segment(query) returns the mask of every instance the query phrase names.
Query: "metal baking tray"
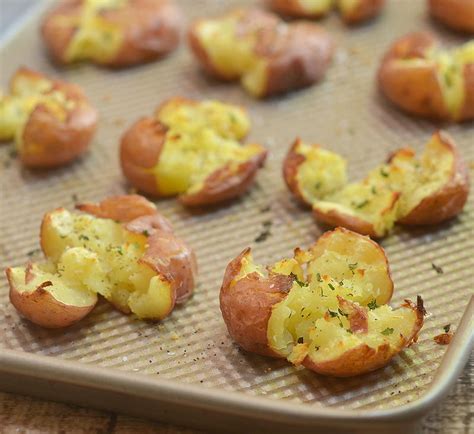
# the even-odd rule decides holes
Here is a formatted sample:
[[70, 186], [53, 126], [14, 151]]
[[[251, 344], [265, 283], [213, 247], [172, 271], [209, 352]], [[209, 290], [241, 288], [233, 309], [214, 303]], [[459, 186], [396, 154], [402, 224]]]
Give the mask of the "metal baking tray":
[[[447, 44], [463, 42], [461, 38], [434, 26], [426, 16], [424, 1], [391, 0], [381, 18], [349, 31], [335, 14], [322, 22], [334, 35], [339, 48], [325, 81], [311, 88], [266, 101], [251, 100], [238, 85], [217, 83], [203, 76], [185, 45], [163, 61], [116, 72], [88, 65], [57, 70], [47, 59], [38, 35], [38, 22], [46, 3], [39, 4], [2, 43], [0, 50], [2, 86], [21, 63], [80, 84], [101, 112], [101, 125], [88, 155], [70, 166], [49, 172], [22, 169], [12, 154], [12, 145], [0, 146], [0, 267], [21, 264], [37, 254], [39, 225], [44, 212], [58, 206], [72, 207], [77, 200], [95, 200], [128, 190], [118, 164], [118, 141], [125, 128], [141, 115], [149, 114], [163, 99], [177, 94], [197, 98], [216, 98], [247, 106], [254, 122], [250, 139], [268, 146], [271, 156], [248, 195], [225, 207], [206, 213], [191, 213], [172, 200], [156, 202], [160, 210], [173, 222], [177, 232], [197, 250], [200, 268], [199, 284], [192, 299], [159, 324], [148, 323], [117, 313], [104, 302], [77, 325], [61, 331], [46, 331], [21, 319], [9, 302], [5, 277], [0, 279], [0, 389], [137, 415], [148, 418], [219, 431], [254, 432], [364, 432], [406, 433], [416, 430], [418, 420], [445, 395], [461, 371], [471, 351], [473, 340], [474, 194], [459, 217], [438, 227], [409, 230], [399, 227], [382, 243], [389, 257], [396, 287], [393, 303], [422, 294], [429, 314], [418, 343], [398, 356], [385, 368], [357, 378], [341, 379], [326, 378], [284, 362], [241, 352], [229, 337], [219, 311], [218, 294], [226, 263], [248, 245], [253, 247], [256, 259], [265, 264], [290, 254], [294, 246], [309, 246], [323, 231], [307, 211], [300, 208], [288, 194], [281, 177], [281, 160], [295, 136], [326, 145], [349, 159], [352, 177], [360, 176], [387, 156], [388, 152], [408, 143], [420, 150], [434, 130], [443, 126], [453, 135], [470, 167], [474, 158], [474, 124], [442, 125], [410, 118], [387, 104], [376, 92], [374, 76], [382, 52], [395, 37], [416, 29], [434, 29]], [[220, 12], [245, 1], [182, 0], [187, 19]], [[438, 346], [433, 339], [448, 322], [456, 333], [450, 346]], [[271, 222], [270, 235], [262, 242], [255, 241], [268, 226]]]

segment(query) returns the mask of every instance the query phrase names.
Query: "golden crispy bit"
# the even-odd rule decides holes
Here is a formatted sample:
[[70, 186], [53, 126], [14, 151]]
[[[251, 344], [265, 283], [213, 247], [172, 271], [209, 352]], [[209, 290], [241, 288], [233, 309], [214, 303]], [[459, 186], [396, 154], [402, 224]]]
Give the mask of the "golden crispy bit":
[[300, 23], [286, 24], [273, 14], [257, 9], [238, 9], [219, 17], [199, 20], [192, 25], [189, 34], [189, 44], [196, 58], [207, 72], [222, 80], [239, 80], [244, 88], [253, 96], [264, 97], [311, 85], [323, 77], [330, 63], [333, 52], [332, 40], [325, 30], [311, 23]]
[[61, 0], [46, 16], [42, 24], [42, 35], [51, 55], [55, 61], [66, 64], [84, 60], [113, 67], [123, 67], [153, 60], [175, 49], [178, 44], [182, 20], [181, 14], [172, 0]]
[[339, 155], [323, 149], [318, 145], [308, 145], [297, 140], [289, 151], [283, 165], [283, 174], [288, 187], [295, 197], [302, 202], [312, 207], [316, 219], [334, 226], [343, 226], [357, 232], [375, 237], [382, 237], [391, 229], [396, 222], [408, 225], [421, 225], [436, 224], [453, 217], [461, 212], [467, 200], [469, 189], [468, 170], [458, 153], [455, 143], [446, 133], [436, 132], [426, 146], [424, 152], [418, 159], [413, 150], [408, 148], [398, 150], [391, 155], [388, 162], [373, 169], [362, 181], [346, 184], [346, 162]]
[[31, 263], [24, 267], [7, 268], [6, 272], [10, 286], [10, 298], [12, 303], [21, 314], [31, 321], [42, 326], [52, 328], [64, 327], [80, 320], [92, 310], [97, 301], [98, 293], [124, 313], [133, 313], [142, 319], [160, 320], [170, 314], [176, 304], [185, 301], [191, 294], [194, 288], [197, 269], [194, 253], [185, 243], [174, 235], [168, 221], [157, 212], [153, 205], [140, 196], [116, 196], [97, 204], [77, 205], [82, 212], [73, 212], [60, 208], [46, 214], [41, 225], [41, 246], [46, 259], [44, 263]]
[[383, 59], [378, 72], [378, 80], [380, 89], [389, 100], [400, 108], [411, 114], [418, 116], [460, 122], [474, 118], [474, 40], [454, 49], [448, 50], [441, 48], [434, 36], [426, 32], [419, 32], [409, 34], [397, 40], [389, 49]]
[[295, 249], [294, 257], [280, 261], [266, 269], [254, 263], [249, 248], [228, 264], [220, 294], [220, 304], [223, 317], [232, 338], [244, 349], [264, 355], [284, 358], [296, 365], [302, 365], [321, 374], [343, 377], [362, 374], [384, 366], [397, 354], [415, 341], [423, 323], [424, 307], [420, 296], [416, 304], [407, 301], [396, 310], [388, 306], [393, 289], [389, 266], [383, 249], [368, 238], [342, 228], [326, 233], [308, 250]]
[[97, 120], [97, 112], [90, 104], [80, 88], [72, 84], [50, 78], [45, 75], [26, 68], [21, 68], [11, 77], [9, 93], [0, 97], [0, 140], [14, 140], [20, 159], [25, 166], [46, 168], [63, 165], [77, 158], [86, 151], [95, 131]]
[[180, 98], [172, 98], [159, 107], [153, 118], [144, 118], [135, 123], [123, 136], [121, 144], [121, 163], [124, 174], [135, 187], [149, 194], [157, 196], [179, 196], [180, 201], [187, 206], [209, 205], [230, 199], [242, 194], [250, 187], [257, 172], [265, 160], [266, 151], [260, 144], [247, 144], [243, 145], [239, 142], [246, 136], [250, 126], [249, 118], [242, 108], [211, 100], [199, 102]]

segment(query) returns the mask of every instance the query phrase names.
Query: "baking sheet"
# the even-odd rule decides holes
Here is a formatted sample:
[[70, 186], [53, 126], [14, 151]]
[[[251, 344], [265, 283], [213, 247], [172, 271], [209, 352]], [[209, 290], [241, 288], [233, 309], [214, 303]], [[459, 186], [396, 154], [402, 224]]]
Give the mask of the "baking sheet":
[[[308, 246], [326, 229], [315, 224], [309, 212], [300, 208], [286, 190], [281, 175], [281, 161], [295, 136], [316, 142], [344, 155], [350, 162], [350, 175], [355, 178], [386, 158], [387, 153], [406, 144], [420, 150], [436, 128], [444, 128], [453, 135], [471, 168], [474, 157], [474, 124], [444, 125], [412, 119], [387, 104], [376, 92], [374, 77], [380, 57], [393, 38], [412, 30], [433, 29], [448, 44], [457, 44], [464, 40], [432, 24], [425, 14], [424, 1], [392, 0], [379, 20], [349, 31], [335, 14], [321, 23], [333, 33], [339, 48], [325, 81], [311, 88], [267, 101], [256, 101], [247, 96], [238, 85], [221, 84], [204, 77], [183, 43], [181, 49], [161, 62], [114, 72], [88, 65], [59, 70], [48, 62], [37, 34], [38, 21], [35, 17], [5, 43], [0, 52], [2, 86], [21, 64], [79, 83], [100, 111], [101, 122], [89, 154], [71, 166], [48, 172], [36, 172], [23, 169], [12, 155], [12, 144], [0, 147], [0, 266], [19, 265], [37, 256], [39, 225], [45, 211], [60, 206], [72, 207], [76, 201], [95, 200], [129, 190], [118, 165], [118, 144], [121, 133], [138, 117], [148, 114], [164, 99], [176, 95], [198, 98], [215, 98], [247, 106], [254, 124], [248, 141], [257, 141], [269, 147], [270, 156], [253, 189], [243, 199], [209, 213], [191, 213], [172, 200], [157, 202], [158, 209], [172, 221], [178, 234], [197, 250], [200, 270], [199, 284], [192, 299], [159, 324], [146, 323], [120, 314], [103, 302], [84, 321], [64, 331], [45, 331], [21, 319], [9, 303], [5, 277], [0, 280], [0, 346], [6, 368], [14, 355], [25, 353], [73, 362], [73, 366], [107, 368], [131, 381], [145, 378], [158, 388], [169, 380], [178, 386], [196, 386], [204, 399], [217, 392], [235, 392], [243, 405], [248, 396], [263, 398], [262, 402], [281, 405], [304, 404], [301, 408], [313, 410], [315, 416], [327, 413], [331, 408], [343, 410], [348, 416], [355, 409], [361, 417], [379, 411], [403, 410], [419, 400], [432, 384], [447, 347], [436, 345], [432, 339], [449, 323], [454, 332], [473, 292], [472, 275], [474, 267], [473, 194], [460, 217], [435, 228], [410, 230], [398, 227], [383, 243], [391, 264], [396, 288], [392, 304], [421, 293], [429, 313], [418, 344], [400, 354], [388, 367], [359, 378], [341, 380], [321, 377], [283, 362], [244, 353], [229, 339], [218, 306], [218, 292], [226, 264], [246, 246], [252, 246], [257, 262], [268, 263], [290, 254], [295, 246]], [[189, 19], [209, 13], [218, 13], [238, 4], [256, 4], [252, 1], [182, 0], [181, 5]], [[457, 355], [468, 354], [469, 337], [449, 346]], [[271, 221], [271, 235], [262, 242], [256, 242], [267, 221]], [[455, 357], [449, 372], [454, 373], [463, 361]], [[33, 359], [44, 368], [52, 359]]]

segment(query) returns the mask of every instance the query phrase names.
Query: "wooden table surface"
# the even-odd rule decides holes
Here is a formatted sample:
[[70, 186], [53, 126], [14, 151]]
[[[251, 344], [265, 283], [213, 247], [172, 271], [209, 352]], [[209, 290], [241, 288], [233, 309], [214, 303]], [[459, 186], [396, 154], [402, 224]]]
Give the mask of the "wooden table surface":
[[[151, 422], [113, 413], [88, 409], [70, 405], [39, 400], [33, 398], [0, 392], [0, 433], [69, 433], [86, 434], [112, 433], [116, 434], [129, 433], [191, 434], [203, 432], [196, 430]], [[422, 434], [474, 434], [474, 353], [453, 390], [444, 402], [431, 412], [423, 422]], [[24, 10], [26, 6], [33, 4], [35, 0], [0, 0], [0, 35]]]

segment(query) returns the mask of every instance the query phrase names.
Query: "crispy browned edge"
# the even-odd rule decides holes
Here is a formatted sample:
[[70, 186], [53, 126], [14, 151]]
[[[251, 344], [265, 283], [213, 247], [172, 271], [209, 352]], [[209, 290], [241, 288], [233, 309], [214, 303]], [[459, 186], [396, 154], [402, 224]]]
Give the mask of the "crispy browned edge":
[[300, 143], [302, 143], [301, 139], [297, 138], [293, 143], [288, 152], [283, 162], [282, 168], [284, 180], [287, 186], [290, 191], [299, 202], [309, 207], [313, 206], [310, 202], [305, 199], [300, 189], [299, 184], [297, 180], [297, 175], [299, 166], [304, 163], [306, 159], [304, 155], [299, 154], [296, 150]]
[[341, 377], [347, 377], [364, 374], [380, 368], [384, 366], [397, 354], [404, 348], [417, 341], [418, 335], [423, 325], [425, 312], [422, 298], [418, 296], [416, 305], [407, 299], [402, 306], [410, 308], [416, 312], [417, 318], [414, 327], [410, 336], [403, 337], [402, 344], [395, 350], [391, 350], [389, 344], [383, 344], [375, 349], [370, 347], [366, 344], [362, 344], [357, 347], [345, 352], [335, 359], [328, 360], [323, 362], [314, 362], [308, 355], [302, 362], [303, 366], [320, 374], [328, 376]]
[[[165, 195], [159, 191], [155, 177], [151, 170], [158, 163], [162, 149], [166, 141], [166, 134], [169, 128], [157, 119], [161, 108], [166, 104], [166, 100], [156, 111], [157, 116], [143, 118], [134, 123], [123, 135], [120, 148], [120, 160], [123, 173], [133, 186], [147, 194], [160, 197]], [[263, 166], [268, 152], [263, 150], [259, 154], [235, 167], [229, 164], [213, 172], [204, 180], [203, 187], [197, 192], [190, 194], [183, 194], [179, 196], [179, 201], [186, 206], [195, 207], [211, 205], [232, 199], [245, 193], [253, 183], [258, 169]], [[177, 100], [185, 104], [197, 104], [197, 101], [176, 96], [173, 100]]]
[[[269, 273], [269, 277], [263, 277], [254, 272], [247, 275], [239, 280], [235, 281], [241, 270], [243, 258], [251, 253], [251, 249], [247, 248], [228, 264], [220, 291], [220, 308], [226, 325], [230, 335], [235, 342], [245, 350], [259, 354], [274, 357], [284, 357], [270, 348], [267, 335], [268, 322], [272, 312], [273, 306], [283, 300], [287, 295], [293, 284], [293, 277]], [[327, 232], [321, 236], [317, 242], [323, 241], [335, 232], [340, 232], [357, 237], [362, 235], [350, 231], [344, 228], [338, 228]], [[383, 248], [367, 237], [366, 240], [372, 244], [381, 252], [385, 262], [388, 274], [390, 277], [390, 268]], [[393, 293], [393, 281], [391, 290]]]
[[[124, 67], [152, 61], [174, 50], [178, 46], [183, 22], [182, 14], [173, 0], [129, 0], [128, 5], [116, 10], [103, 11], [102, 16], [108, 21], [116, 25], [123, 30], [124, 34], [123, 42], [115, 56], [102, 64], [111, 67]], [[53, 59], [58, 63], [62, 64], [66, 63], [65, 55], [69, 44], [74, 35], [75, 29], [71, 26], [59, 26], [54, 23], [55, 17], [63, 15], [70, 17], [79, 16], [83, 0], [62, 0], [49, 11], [44, 17], [41, 28], [42, 37]]]
[[309, 12], [308, 10], [304, 8], [298, 0], [266, 0], [268, 7], [280, 14], [291, 17], [304, 18], [308, 18], [317, 19], [326, 16], [332, 9], [332, 5], [328, 7], [325, 11], [314, 13]]
[[172, 227], [169, 221], [157, 211], [153, 204], [140, 195], [123, 195], [111, 197], [97, 204], [86, 203], [76, 205], [77, 209], [101, 218], [109, 218], [123, 223], [125, 229], [138, 234], [147, 234], [148, 238], [147, 247], [143, 256], [139, 259], [139, 263], [145, 264], [168, 281], [173, 292], [172, 296], [176, 303], [182, 303], [192, 294], [197, 276], [197, 263], [194, 251], [182, 240], [172, 232]]
[[465, 92], [466, 92], [463, 106], [459, 114], [455, 119], [449, 112], [445, 104], [436, 71], [435, 65], [423, 65], [406, 67], [405, 65], [398, 63], [399, 59], [418, 58], [423, 59], [427, 50], [432, 47], [438, 45], [437, 39], [429, 32], [412, 32], [398, 39], [393, 43], [384, 56], [378, 71], [378, 85], [383, 94], [395, 105], [411, 114], [434, 119], [458, 121], [460, 122], [474, 118], [474, 64], [468, 64], [464, 66]]
[[235, 282], [233, 281], [238, 275], [242, 266], [242, 259], [252, 251], [248, 247], [227, 265], [219, 296], [221, 312], [230, 335], [234, 341], [245, 350], [265, 356], [283, 357], [269, 347], [267, 335], [268, 321], [272, 312], [273, 305], [283, 300], [287, 295], [293, 283], [293, 278], [279, 274], [271, 274], [266, 278], [255, 273], [251, 273]]
[[[306, 22], [292, 23], [288, 25], [289, 33], [282, 36], [278, 26], [283, 22], [273, 14], [256, 8], [246, 9], [239, 20], [239, 32], [244, 33], [250, 30], [253, 26], [258, 26], [259, 30], [255, 50], [256, 55], [267, 60], [265, 85], [258, 96], [263, 98], [312, 85], [323, 77], [331, 62], [334, 51], [334, 43], [328, 32], [323, 28], [315, 24]], [[213, 64], [197, 35], [196, 29], [203, 20], [197, 20], [192, 24], [188, 33], [188, 39], [189, 45], [196, 58], [207, 72], [218, 78], [226, 80], [234, 80], [240, 77], [222, 75]]]
[[441, 131], [436, 131], [435, 136], [453, 155], [453, 163], [451, 171], [451, 175], [447, 183], [433, 194], [425, 198], [406, 216], [398, 220], [398, 223], [409, 225], [427, 225], [438, 224], [455, 216], [461, 212], [468, 198], [469, 190], [469, 174], [468, 169], [462, 158], [452, 137], [445, 132]]
[[385, 5], [385, 0], [359, 0], [356, 7], [347, 13], [345, 14], [341, 13], [341, 17], [346, 24], [358, 24], [371, 19], [379, 15]]
[[[86, 316], [94, 307], [96, 302], [89, 306], [77, 306], [67, 305], [57, 300], [44, 288], [52, 284], [49, 280], [42, 283], [33, 291], [29, 293], [23, 294], [18, 291], [13, 282], [12, 271], [11, 267], [5, 270], [10, 289], [9, 294], [9, 298], [13, 306], [28, 320], [36, 324], [46, 328], [60, 328], [69, 326], [77, 322]], [[31, 271], [32, 264], [28, 262], [25, 278], [27, 278], [29, 269]]]
[[[380, 238], [386, 235], [386, 233], [377, 233], [373, 224], [358, 217], [347, 214], [345, 214], [335, 210], [331, 210], [327, 212], [322, 212], [315, 208], [312, 211], [315, 219], [334, 227], [341, 226], [363, 235], [367, 235], [373, 238]], [[391, 204], [386, 209], [382, 211], [382, 214], [389, 211], [395, 205], [399, 198], [400, 193], [393, 191]]]
[[67, 98], [75, 103], [74, 109], [68, 113], [67, 117], [64, 121], [59, 119], [43, 104], [38, 104], [26, 121], [22, 137], [23, 143], [19, 151], [19, 157], [23, 165], [33, 168], [51, 168], [67, 164], [82, 155], [87, 149], [96, 129], [98, 117], [97, 111], [90, 103], [80, 87], [74, 84], [52, 78], [22, 66], [11, 78], [12, 84], [18, 74], [28, 75], [35, 79], [45, 79], [51, 81], [53, 85], [52, 90], [62, 92]]
[[474, 2], [471, 0], [429, 0], [429, 10], [431, 15], [440, 22], [454, 30], [469, 33], [474, 33]]

